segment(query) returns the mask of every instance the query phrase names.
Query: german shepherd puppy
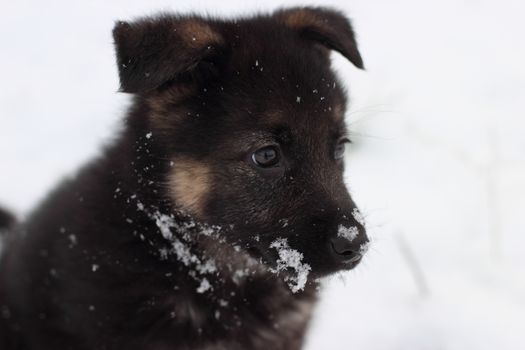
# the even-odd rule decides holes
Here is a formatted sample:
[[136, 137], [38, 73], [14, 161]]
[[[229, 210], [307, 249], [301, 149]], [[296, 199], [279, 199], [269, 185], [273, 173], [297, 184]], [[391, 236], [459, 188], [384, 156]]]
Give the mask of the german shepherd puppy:
[[291, 8], [253, 17], [226, 20], [190, 15], [164, 14], [116, 24], [113, 32], [122, 92], [133, 94], [133, 103], [126, 118], [124, 128], [100, 158], [83, 168], [76, 177], [62, 184], [26, 221], [12, 228], [5, 239], [0, 271], [0, 350], [190, 350], [300, 349], [315, 301], [319, 278], [343, 269], [351, 269], [360, 261], [368, 243], [363, 222], [343, 182], [343, 152], [348, 141], [344, 118], [346, 102], [345, 92], [330, 67], [330, 50], [336, 50], [361, 69], [363, 65], [349, 21], [338, 11], [322, 8]]

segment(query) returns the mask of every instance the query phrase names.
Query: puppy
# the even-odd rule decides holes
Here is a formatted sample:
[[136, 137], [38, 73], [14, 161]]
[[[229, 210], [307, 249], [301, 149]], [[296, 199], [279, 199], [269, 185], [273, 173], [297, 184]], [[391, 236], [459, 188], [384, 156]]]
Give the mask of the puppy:
[[130, 22], [117, 22], [113, 32], [122, 92], [133, 94], [133, 103], [125, 119], [124, 128], [101, 157], [80, 170], [75, 178], [62, 184], [26, 220], [9, 231], [0, 268], [0, 349], [5, 350], [104, 350], [174, 350], [183, 349], [230, 350], [263, 349], [285, 350], [300, 349], [316, 298], [318, 278], [359, 264], [368, 244], [363, 221], [343, 182], [343, 154], [348, 141], [344, 118], [347, 97], [330, 66], [330, 50], [336, 50], [357, 67], [364, 68], [351, 25], [340, 12], [323, 8], [290, 8], [266, 15], [226, 20], [190, 15], [163, 14]]

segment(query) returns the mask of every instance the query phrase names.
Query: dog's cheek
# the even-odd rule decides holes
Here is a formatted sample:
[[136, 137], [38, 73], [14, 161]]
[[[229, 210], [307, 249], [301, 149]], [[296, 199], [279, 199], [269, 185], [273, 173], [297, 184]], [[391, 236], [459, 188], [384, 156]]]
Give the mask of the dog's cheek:
[[180, 209], [192, 215], [198, 219], [203, 219], [205, 215], [205, 210], [206, 203], [211, 187], [211, 177], [210, 168], [206, 163], [183, 157], [179, 157], [173, 160], [173, 166], [168, 176], [169, 193], [176, 206]]

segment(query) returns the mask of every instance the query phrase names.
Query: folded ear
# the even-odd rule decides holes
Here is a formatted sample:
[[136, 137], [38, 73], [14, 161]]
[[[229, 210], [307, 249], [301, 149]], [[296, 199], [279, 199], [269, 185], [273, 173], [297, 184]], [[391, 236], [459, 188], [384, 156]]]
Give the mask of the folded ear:
[[277, 11], [274, 15], [287, 26], [297, 31], [303, 37], [321, 44], [330, 49], [336, 50], [344, 56], [358, 68], [364, 69], [363, 61], [357, 47], [354, 32], [350, 23], [349, 19], [337, 11], [320, 7], [305, 7], [301, 8], [294, 8]]
[[152, 90], [163, 84], [187, 73], [194, 73], [203, 66], [209, 69], [213, 70], [223, 44], [223, 38], [205, 19], [198, 17], [180, 17], [164, 15], [159, 17], [142, 19], [130, 23], [121, 21], [116, 23], [113, 32], [120, 78], [121, 92], [140, 93]]

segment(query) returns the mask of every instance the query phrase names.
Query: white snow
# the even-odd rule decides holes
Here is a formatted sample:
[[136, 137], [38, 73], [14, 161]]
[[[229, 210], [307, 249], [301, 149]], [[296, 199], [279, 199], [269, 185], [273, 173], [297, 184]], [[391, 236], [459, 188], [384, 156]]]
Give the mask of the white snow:
[[[160, 233], [171, 247], [161, 247], [159, 250], [159, 256], [161, 260], [167, 260], [170, 255], [174, 255], [178, 261], [190, 268], [190, 276], [201, 283], [197, 290], [200, 294], [209, 290], [213, 289], [208, 280], [203, 275], [216, 273], [217, 269], [215, 261], [211, 258], [200, 255], [192, 251], [190, 243], [195, 239], [195, 235], [200, 235], [216, 239], [220, 239], [219, 233], [222, 227], [217, 226], [210, 226], [198, 223], [192, 220], [180, 223], [175, 220], [172, 214], [164, 214], [156, 210], [151, 210], [147, 208], [139, 201], [137, 203], [137, 210], [144, 212], [153, 220], [158, 228]], [[142, 234], [140, 239], [144, 240]], [[177, 233], [173, 234], [172, 229]]]
[[289, 268], [296, 272], [292, 275], [286, 273], [284, 279], [294, 294], [304, 289], [307, 281], [308, 275], [311, 269], [310, 265], [302, 262], [303, 254], [294, 249], [290, 249], [287, 239], [279, 238], [270, 244], [270, 248], [276, 249], [279, 257], [277, 261], [277, 265], [274, 271], [276, 274], [284, 271], [289, 272]]
[[200, 259], [190, 251], [189, 247], [185, 244], [180, 241], [181, 240], [176, 239], [172, 244], [172, 249], [168, 253], [174, 253], [179, 261], [183, 263], [185, 266], [196, 265], [200, 265]]
[[280, 219], [279, 222], [282, 226], [280, 227], [284, 228], [288, 226], [289, 224], [289, 220], [287, 219]]
[[351, 242], [352, 241], [358, 236], [359, 232], [358, 228], [354, 226], [347, 227], [343, 225], [339, 225], [337, 234], [338, 236], [346, 239]]
[[162, 235], [166, 240], [169, 240], [173, 238], [173, 233], [172, 235], [171, 228], [176, 226], [175, 225], [173, 218], [168, 215], [159, 213], [160, 212], [156, 212], [154, 215], [155, 222], [158, 228], [159, 228]]
[[360, 255], [364, 255], [369, 251], [371, 244], [370, 242], [365, 242], [367, 243], [364, 243], [360, 245], [360, 250], [358, 251], [362, 254]]
[[212, 289], [211, 285], [207, 279], [206, 278], [202, 278], [200, 286], [199, 286], [196, 291], [201, 294], [211, 289]]
[[360, 211], [356, 208], [354, 208], [352, 212], [352, 214], [354, 218], [361, 226], [365, 227], [365, 221], [363, 216]]
[[169, 251], [167, 248], [160, 248], [159, 251], [159, 256], [161, 260], [166, 260], [168, 259]]
[[69, 248], [73, 248], [74, 247], [78, 244], [78, 240], [76, 236], [77, 235], [71, 234], [69, 236], [68, 234], [69, 243], [70, 241]]

